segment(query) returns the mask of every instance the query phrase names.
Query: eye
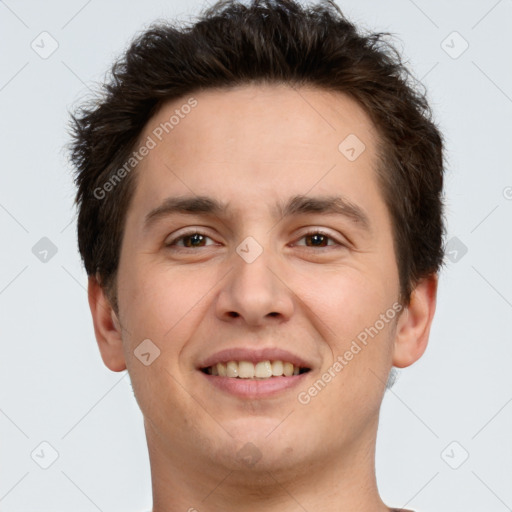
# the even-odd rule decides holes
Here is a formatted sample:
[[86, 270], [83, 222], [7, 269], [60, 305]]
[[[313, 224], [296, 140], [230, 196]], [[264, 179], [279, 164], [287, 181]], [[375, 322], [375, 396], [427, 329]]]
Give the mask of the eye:
[[[179, 236], [172, 239], [165, 244], [166, 247], [176, 247], [186, 249], [191, 249], [205, 247], [216, 244], [207, 244], [205, 240], [213, 240], [207, 235], [197, 230], [193, 230], [182, 234]], [[336, 246], [341, 247], [346, 245], [337, 241], [330, 234], [318, 229], [314, 229], [302, 235], [298, 240], [305, 240], [305, 244], [296, 243], [295, 245], [304, 246], [310, 248], [323, 248]]]
[[[208, 239], [212, 240], [209, 236], [196, 230], [193, 231], [190, 231], [170, 240], [171, 241], [165, 243], [166, 247], [175, 246], [185, 248], [197, 248], [207, 246], [203, 243]], [[181, 241], [184, 244], [180, 244]]]
[[[316, 247], [323, 248], [329, 246], [344, 246], [344, 244], [336, 241], [333, 237], [319, 229], [315, 229], [303, 234], [299, 240], [305, 239], [306, 241], [305, 246], [314, 248]], [[335, 242], [329, 245], [329, 241]], [[296, 244], [299, 245], [304, 245], [302, 244]]]

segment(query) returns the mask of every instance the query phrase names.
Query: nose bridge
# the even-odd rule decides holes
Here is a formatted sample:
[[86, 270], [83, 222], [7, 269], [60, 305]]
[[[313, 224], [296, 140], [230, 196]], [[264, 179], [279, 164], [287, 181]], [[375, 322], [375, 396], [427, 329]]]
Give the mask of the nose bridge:
[[234, 270], [237, 276], [235, 283], [242, 287], [247, 287], [255, 292], [258, 290], [262, 297], [267, 294], [271, 295], [274, 288], [274, 275], [271, 271], [272, 260], [275, 260], [268, 243], [264, 247], [257, 242], [254, 238], [248, 236], [237, 248], [234, 258]]
[[222, 319], [243, 317], [248, 324], [259, 324], [276, 316], [287, 318], [292, 314], [293, 304], [290, 292], [277, 276], [276, 272], [279, 267], [277, 255], [273, 252], [272, 244], [268, 243], [264, 246], [253, 237], [248, 237], [239, 244], [233, 256], [233, 269], [228, 275], [228, 280], [221, 292], [218, 302], [218, 314]]

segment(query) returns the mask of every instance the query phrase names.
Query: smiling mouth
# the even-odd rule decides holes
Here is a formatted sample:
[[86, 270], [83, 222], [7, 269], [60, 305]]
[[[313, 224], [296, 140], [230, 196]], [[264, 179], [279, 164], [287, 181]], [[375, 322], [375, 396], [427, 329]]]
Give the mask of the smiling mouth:
[[264, 360], [255, 364], [249, 361], [230, 361], [223, 363], [221, 362], [209, 367], [201, 368], [202, 372], [209, 375], [214, 376], [243, 379], [269, 379], [273, 377], [289, 377], [302, 374], [310, 371], [310, 368], [296, 366], [292, 363], [278, 360], [274, 361]]

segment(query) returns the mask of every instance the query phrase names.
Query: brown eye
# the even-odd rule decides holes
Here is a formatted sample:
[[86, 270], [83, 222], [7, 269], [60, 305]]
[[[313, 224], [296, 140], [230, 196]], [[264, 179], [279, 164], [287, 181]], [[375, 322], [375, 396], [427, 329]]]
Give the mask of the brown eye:
[[205, 241], [211, 238], [204, 234], [196, 231], [183, 234], [178, 237], [171, 240], [170, 242], [166, 243], [166, 247], [175, 246], [183, 248], [195, 248], [204, 247], [212, 244], [206, 244]]
[[327, 245], [328, 245], [328, 243], [329, 237], [320, 233], [317, 233], [313, 234], [304, 236], [305, 239], [310, 241], [310, 243], [306, 242], [307, 247], [308, 246], [319, 247], [319, 246], [323, 247]]
[[303, 234], [299, 240], [304, 240], [307, 242], [304, 244], [296, 244], [298, 245], [302, 245], [313, 248], [317, 247], [321, 248], [335, 246], [343, 246], [344, 244], [340, 243], [328, 234], [318, 230], [314, 230], [307, 233]]

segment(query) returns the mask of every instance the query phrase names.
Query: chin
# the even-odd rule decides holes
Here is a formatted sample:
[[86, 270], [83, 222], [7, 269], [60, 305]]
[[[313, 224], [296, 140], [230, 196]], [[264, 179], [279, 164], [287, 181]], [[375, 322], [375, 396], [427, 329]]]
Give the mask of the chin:
[[264, 481], [268, 481], [269, 473], [276, 474], [282, 473], [287, 474], [297, 471], [297, 463], [299, 462], [296, 458], [298, 451], [291, 446], [286, 446], [276, 443], [268, 443], [264, 445], [258, 445], [250, 441], [248, 441], [239, 445], [237, 441], [236, 445], [216, 453], [212, 462], [217, 467], [220, 465], [233, 472], [241, 482], [247, 482], [247, 486], [253, 484], [257, 487]]
[[253, 417], [240, 419], [232, 423], [226, 422], [221, 423], [232, 436], [228, 439], [224, 436], [225, 443], [220, 442], [217, 446], [217, 450], [211, 452], [217, 463], [225, 465], [227, 469], [242, 473], [255, 475], [259, 473], [265, 473], [292, 469], [297, 463], [296, 457], [300, 454], [302, 459], [305, 455], [303, 450], [304, 446], [310, 444], [303, 439], [304, 429], [295, 425], [290, 421], [284, 416], [278, 420], [271, 418], [257, 418]]

